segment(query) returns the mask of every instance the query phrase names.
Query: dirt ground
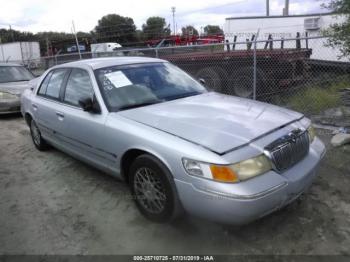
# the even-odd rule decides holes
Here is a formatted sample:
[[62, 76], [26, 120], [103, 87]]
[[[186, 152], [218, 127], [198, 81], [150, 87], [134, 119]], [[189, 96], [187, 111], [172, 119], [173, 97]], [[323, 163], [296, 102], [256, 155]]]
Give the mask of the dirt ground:
[[334, 149], [329, 146], [330, 134], [318, 129], [320, 138], [327, 144], [328, 152], [322, 164], [318, 177], [308, 192], [299, 200], [282, 210], [244, 227], [223, 226], [188, 216], [171, 224], [153, 224], [142, 217], [132, 201], [128, 188], [125, 184], [54, 149], [44, 152], [37, 151], [32, 144], [28, 128], [20, 116], [0, 117], [0, 254], [163, 254], [283, 254], [350, 254], [350, 146]]

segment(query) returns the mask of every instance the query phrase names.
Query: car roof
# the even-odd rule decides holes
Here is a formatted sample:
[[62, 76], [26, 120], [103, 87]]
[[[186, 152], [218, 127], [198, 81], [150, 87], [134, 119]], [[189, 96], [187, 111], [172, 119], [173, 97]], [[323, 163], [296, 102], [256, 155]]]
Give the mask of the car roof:
[[127, 56], [123, 57], [118, 57], [98, 58], [88, 59], [71, 62], [55, 66], [55, 68], [66, 67], [83, 67], [88, 66], [92, 68], [93, 69], [97, 69], [112, 66], [124, 65], [135, 64], [144, 63], [167, 62], [164, 60], [155, 58], [143, 57], [134, 57]]
[[22, 66], [24, 65], [13, 63], [8, 63], [0, 62], [0, 66]]

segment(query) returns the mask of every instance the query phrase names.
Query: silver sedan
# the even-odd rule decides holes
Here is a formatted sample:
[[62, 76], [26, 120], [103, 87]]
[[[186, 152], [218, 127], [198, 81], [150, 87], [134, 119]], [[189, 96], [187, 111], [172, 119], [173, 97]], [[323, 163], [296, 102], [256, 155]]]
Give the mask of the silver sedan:
[[264, 216], [290, 203], [306, 190], [314, 180], [319, 163], [325, 153], [325, 146], [316, 136], [309, 119], [299, 113], [275, 106], [251, 100], [209, 92], [198, 82], [177, 67], [163, 60], [137, 57], [120, 57], [93, 59], [69, 63], [53, 67], [43, 74], [34, 89], [25, 91], [22, 97], [22, 113], [30, 128], [34, 145], [40, 150], [45, 150], [51, 145], [116, 177], [124, 180], [129, 184], [137, 206], [143, 215], [153, 221], [160, 222], [170, 221], [184, 212], [222, 223], [244, 224]]
[[19, 113], [20, 111], [20, 97], [24, 90], [29, 87], [28, 85], [30, 80], [34, 79], [34, 75], [28, 70], [25, 67], [18, 64], [0, 63], [0, 114]]

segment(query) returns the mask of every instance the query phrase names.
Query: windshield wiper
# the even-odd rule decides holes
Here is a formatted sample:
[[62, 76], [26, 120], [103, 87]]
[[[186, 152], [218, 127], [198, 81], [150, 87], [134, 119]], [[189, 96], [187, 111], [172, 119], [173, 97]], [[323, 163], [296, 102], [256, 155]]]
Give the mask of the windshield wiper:
[[31, 80], [27, 79], [21, 79], [19, 80], [12, 80], [7, 82], [3, 82], [3, 83], [16, 82], [29, 81]]
[[175, 95], [167, 97], [166, 98], [167, 102], [168, 101], [174, 100], [187, 97], [192, 96], [198, 95], [203, 93], [199, 92], [195, 91], [197, 92], [184, 93], [184, 94]]
[[156, 101], [151, 101], [140, 103], [132, 104], [119, 107], [118, 110], [123, 110], [135, 108], [140, 107], [146, 106], [159, 103], [164, 101], [162, 100], [154, 100]]

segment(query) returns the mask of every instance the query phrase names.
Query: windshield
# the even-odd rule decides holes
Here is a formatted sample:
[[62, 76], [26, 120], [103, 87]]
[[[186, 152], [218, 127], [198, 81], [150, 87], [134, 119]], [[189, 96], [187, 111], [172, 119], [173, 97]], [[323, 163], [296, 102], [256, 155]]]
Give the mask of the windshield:
[[106, 103], [110, 111], [115, 111], [137, 107], [157, 103], [164, 102], [176, 99], [200, 94], [206, 92], [205, 88], [186, 73], [177, 67], [169, 63], [148, 63], [146, 64], [138, 64], [119, 66], [114, 66], [95, 70], [97, 80]]
[[33, 74], [25, 68], [21, 66], [0, 66], [0, 83], [15, 82], [22, 81], [26, 81], [30, 80], [34, 78]]

